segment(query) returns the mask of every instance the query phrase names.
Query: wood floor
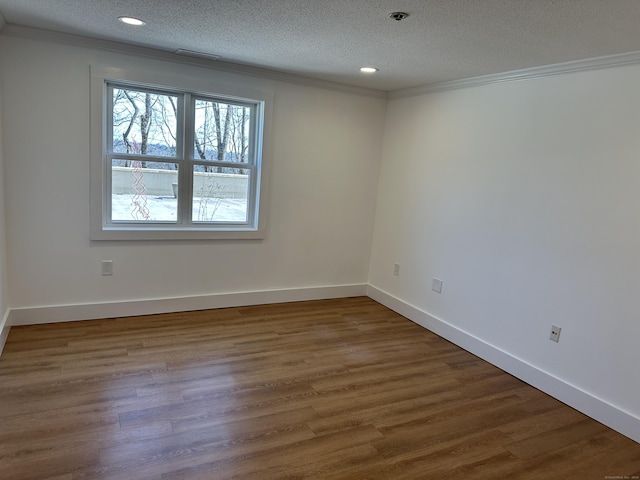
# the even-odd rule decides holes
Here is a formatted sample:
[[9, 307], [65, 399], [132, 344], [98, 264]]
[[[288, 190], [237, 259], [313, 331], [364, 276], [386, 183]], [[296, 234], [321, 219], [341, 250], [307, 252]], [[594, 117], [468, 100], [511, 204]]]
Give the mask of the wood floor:
[[59, 480], [92, 479], [319, 479], [598, 479], [640, 476], [640, 445], [570, 408], [418, 326], [365, 297], [12, 328], [0, 364], [0, 479], [52, 479]]

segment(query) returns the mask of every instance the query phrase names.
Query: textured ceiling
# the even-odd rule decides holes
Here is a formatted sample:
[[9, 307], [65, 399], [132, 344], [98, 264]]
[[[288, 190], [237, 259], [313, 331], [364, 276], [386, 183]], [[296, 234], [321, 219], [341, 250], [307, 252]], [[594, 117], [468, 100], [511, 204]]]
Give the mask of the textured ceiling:
[[[263, 67], [285, 72], [385, 91], [569, 61], [640, 50], [640, 0], [245, 0], [0, 0], [0, 12], [8, 25], [21, 25], [112, 40], [171, 51], [181, 48], [220, 55], [224, 61]], [[122, 14], [145, 19], [147, 25], [139, 28], [127, 27], [116, 20]], [[410, 17], [400, 23], [387, 16], [397, 10], [409, 12]], [[370, 65], [381, 69], [376, 75], [359, 74], [358, 67]]]

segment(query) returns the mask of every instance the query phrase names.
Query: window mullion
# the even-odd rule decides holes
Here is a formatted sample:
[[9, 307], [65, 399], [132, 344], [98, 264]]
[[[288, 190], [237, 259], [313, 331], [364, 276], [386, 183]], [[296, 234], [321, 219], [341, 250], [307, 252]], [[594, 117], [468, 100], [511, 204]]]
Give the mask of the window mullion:
[[192, 98], [189, 93], [185, 93], [182, 98], [181, 107], [181, 116], [180, 123], [181, 129], [179, 136], [181, 142], [180, 157], [178, 207], [179, 211], [178, 222], [183, 225], [189, 225], [193, 222], [191, 221], [192, 207], [192, 191], [193, 189], [191, 172], [192, 168], [192, 162], [193, 128]]

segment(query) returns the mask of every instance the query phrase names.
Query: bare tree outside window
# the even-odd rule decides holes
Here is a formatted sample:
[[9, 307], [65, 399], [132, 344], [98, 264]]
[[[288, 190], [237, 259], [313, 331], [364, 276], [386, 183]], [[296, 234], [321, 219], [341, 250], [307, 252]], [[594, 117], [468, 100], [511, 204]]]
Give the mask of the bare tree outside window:
[[[247, 159], [249, 142], [250, 110], [247, 106], [201, 99], [195, 99], [195, 122], [194, 155], [201, 160], [206, 160], [218, 162], [246, 163]], [[204, 171], [221, 173], [225, 171], [224, 167], [204, 165]]]
[[[113, 88], [113, 151], [117, 153], [137, 154], [164, 157], [172, 157], [176, 155], [177, 97], [166, 95], [119, 88]], [[142, 161], [142, 167], [147, 168], [146, 162]], [[126, 161], [126, 166], [130, 166], [130, 162]]]

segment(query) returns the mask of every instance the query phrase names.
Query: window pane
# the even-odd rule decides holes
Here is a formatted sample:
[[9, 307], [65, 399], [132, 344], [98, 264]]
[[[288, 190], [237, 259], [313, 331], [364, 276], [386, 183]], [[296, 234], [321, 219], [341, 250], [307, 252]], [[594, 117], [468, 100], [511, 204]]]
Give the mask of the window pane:
[[230, 104], [209, 100], [195, 99], [194, 148], [193, 154], [195, 159], [223, 162], [249, 163], [249, 133], [251, 110], [248, 106]]
[[196, 164], [193, 175], [193, 209], [192, 216], [193, 222], [222, 222], [247, 223], [247, 201], [249, 189], [249, 177], [250, 173], [247, 169], [237, 168], [225, 168], [228, 172], [211, 172], [212, 168]]
[[176, 156], [177, 108], [178, 96], [173, 96], [113, 87], [113, 152], [118, 153], [136, 154], [169, 157]]
[[111, 185], [112, 221], [146, 222], [163, 221], [176, 222], [177, 216], [177, 199], [178, 165], [173, 163], [130, 161], [114, 159], [112, 163], [111, 172]]

